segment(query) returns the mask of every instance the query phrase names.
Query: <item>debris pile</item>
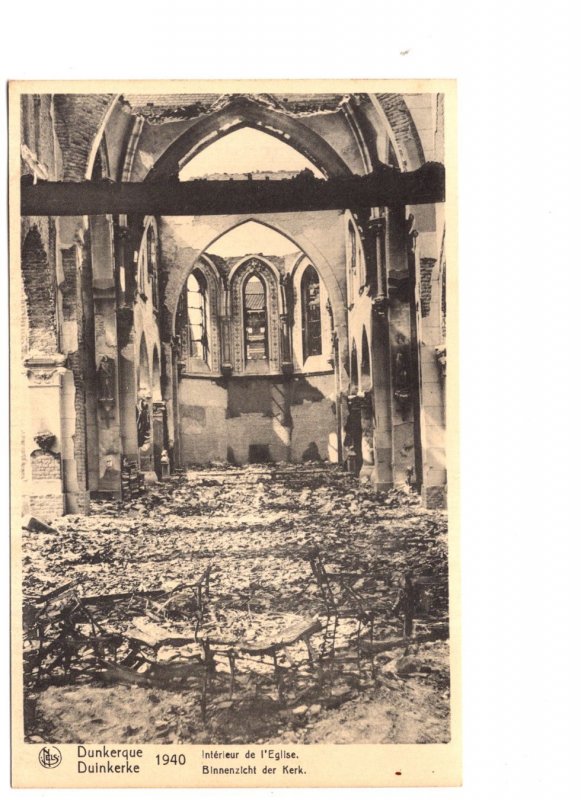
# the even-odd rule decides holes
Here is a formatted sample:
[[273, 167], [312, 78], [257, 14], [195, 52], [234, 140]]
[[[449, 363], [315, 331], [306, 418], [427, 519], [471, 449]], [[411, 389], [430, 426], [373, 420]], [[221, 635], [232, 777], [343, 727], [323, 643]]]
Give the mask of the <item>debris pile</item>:
[[[58, 685], [132, 685], [185, 693], [197, 702], [201, 729], [212, 730], [234, 709], [247, 716], [247, 703], [261, 697], [269, 715], [284, 727], [308, 726], [323, 710], [335, 708], [388, 681], [446, 674], [446, 662], [424, 671], [399, 662], [423, 646], [448, 637], [447, 598], [446, 515], [420, 508], [416, 495], [401, 492], [379, 495], [329, 466], [255, 465], [241, 469], [222, 464], [181, 475], [130, 501], [94, 503], [92, 517], [63, 517], [52, 530], [24, 531], [25, 651], [25, 685], [34, 703], [27, 720], [30, 736], [39, 730], [40, 707]], [[241, 740], [254, 741], [258, 735], [249, 723]], [[236, 739], [221, 730], [218, 741]], [[196, 740], [191, 723], [185, 740]]]
[[[92, 596], [83, 594], [78, 583], [72, 582], [32, 600], [25, 601], [23, 611], [24, 643], [24, 676], [26, 686], [35, 688], [51, 682], [63, 683], [96, 678], [125, 680], [130, 683], [160, 683], [169, 686], [173, 681], [176, 662], [172, 659], [171, 669], [161, 669], [163, 662], [158, 658], [161, 647], [180, 647], [197, 641], [197, 635], [203, 621], [209, 589], [210, 566], [196, 583], [189, 585], [180, 585], [169, 591], [157, 590]], [[193, 627], [191, 633], [175, 635], [156, 624], [178, 617]]]

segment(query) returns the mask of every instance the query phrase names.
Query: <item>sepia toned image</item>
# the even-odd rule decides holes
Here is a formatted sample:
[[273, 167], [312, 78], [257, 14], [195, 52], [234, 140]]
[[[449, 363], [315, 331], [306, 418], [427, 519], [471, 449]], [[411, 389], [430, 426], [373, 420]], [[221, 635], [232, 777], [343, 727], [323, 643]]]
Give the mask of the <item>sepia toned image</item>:
[[458, 783], [457, 530], [448, 530], [448, 513], [458, 504], [454, 479], [457, 415], [446, 364], [455, 365], [455, 245], [449, 172], [455, 91], [452, 81], [190, 83], [188, 82], [11, 85], [11, 303], [13, 515], [13, 735], [19, 785], [106, 785], [107, 766], [141, 763], [148, 782], [131, 782], [131, 769], [115, 770], [118, 785], [238, 785], [398, 785], [400, 746], [410, 783]]

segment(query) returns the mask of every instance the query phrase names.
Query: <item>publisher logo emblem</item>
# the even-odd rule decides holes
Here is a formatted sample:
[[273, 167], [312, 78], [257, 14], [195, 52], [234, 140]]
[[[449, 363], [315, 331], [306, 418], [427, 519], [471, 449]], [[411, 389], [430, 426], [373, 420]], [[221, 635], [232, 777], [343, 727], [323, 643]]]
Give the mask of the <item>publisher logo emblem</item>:
[[58, 767], [62, 760], [62, 755], [60, 751], [57, 747], [48, 745], [42, 748], [39, 753], [39, 761], [42, 767], [49, 769]]

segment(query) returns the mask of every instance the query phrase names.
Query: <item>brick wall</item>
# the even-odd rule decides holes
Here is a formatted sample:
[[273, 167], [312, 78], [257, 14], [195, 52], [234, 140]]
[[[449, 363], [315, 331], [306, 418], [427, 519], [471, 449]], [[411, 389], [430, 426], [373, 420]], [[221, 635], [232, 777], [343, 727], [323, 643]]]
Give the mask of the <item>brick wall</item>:
[[54, 124], [56, 133], [63, 155], [63, 181], [82, 181], [85, 177], [86, 170], [93, 145], [100, 126], [114, 96], [109, 94], [98, 95], [69, 94], [65, 95], [54, 95]]
[[[56, 311], [55, 271], [53, 265], [49, 263], [49, 254], [54, 234], [53, 225], [34, 222], [24, 236], [22, 248], [22, 275], [25, 292], [25, 302], [28, 324], [28, 348], [48, 354], [58, 352]], [[44, 229], [41, 236], [41, 224]]]
[[63, 515], [64, 511], [64, 499], [62, 495], [31, 495], [28, 499], [28, 507], [29, 511], [32, 515], [37, 516], [46, 521], [50, 522], [56, 518]]
[[48, 453], [40, 450], [36, 450], [30, 455], [31, 465], [31, 476], [33, 480], [59, 480], [61, 477], [61, 468], [60, 455]]
[[407, 170], [415, 170], [424, 163], [424, 155], [419, 136], [404, 98], [401, 94], [395, 94], [379, 93], [377, 98], [387, 117], [394, 134], [400, 154], [404, 162], [402, 166]]

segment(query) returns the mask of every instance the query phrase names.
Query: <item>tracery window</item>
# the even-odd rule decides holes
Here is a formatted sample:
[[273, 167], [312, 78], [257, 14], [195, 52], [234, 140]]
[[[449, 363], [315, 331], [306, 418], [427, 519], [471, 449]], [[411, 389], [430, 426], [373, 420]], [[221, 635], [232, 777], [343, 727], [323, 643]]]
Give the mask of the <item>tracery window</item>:
[[357, 271], [357, 242], [355, 230], [352, 222], [349, 222], [348, 228], [349, 238], [349, 260], [348, 271], [349, 301], [352, 305], [354, 301], [355, 287], [355, 278]]
[[266, 297], [266, 288], [261, 278], [253, 272], [246, 281], [243, 291], [244, 321], [244, 334], [245, 356], [246, 363], [258, 362], [268, 360], [268, 331]]
[[322, 355], [321, 317], [320, 284], [318, 273], [313, 266], [309, 265], [304, 271], [301, 281], [302, 330], [303, 340], [303, 359], [313, 356]]
[[188, 356], [200, 359], [208, 363], [209, 357], [208, 324], [208, 289], [205, 277], [198, 269], [189, 275], [187, 283], [187, 306], [188, 328]]

